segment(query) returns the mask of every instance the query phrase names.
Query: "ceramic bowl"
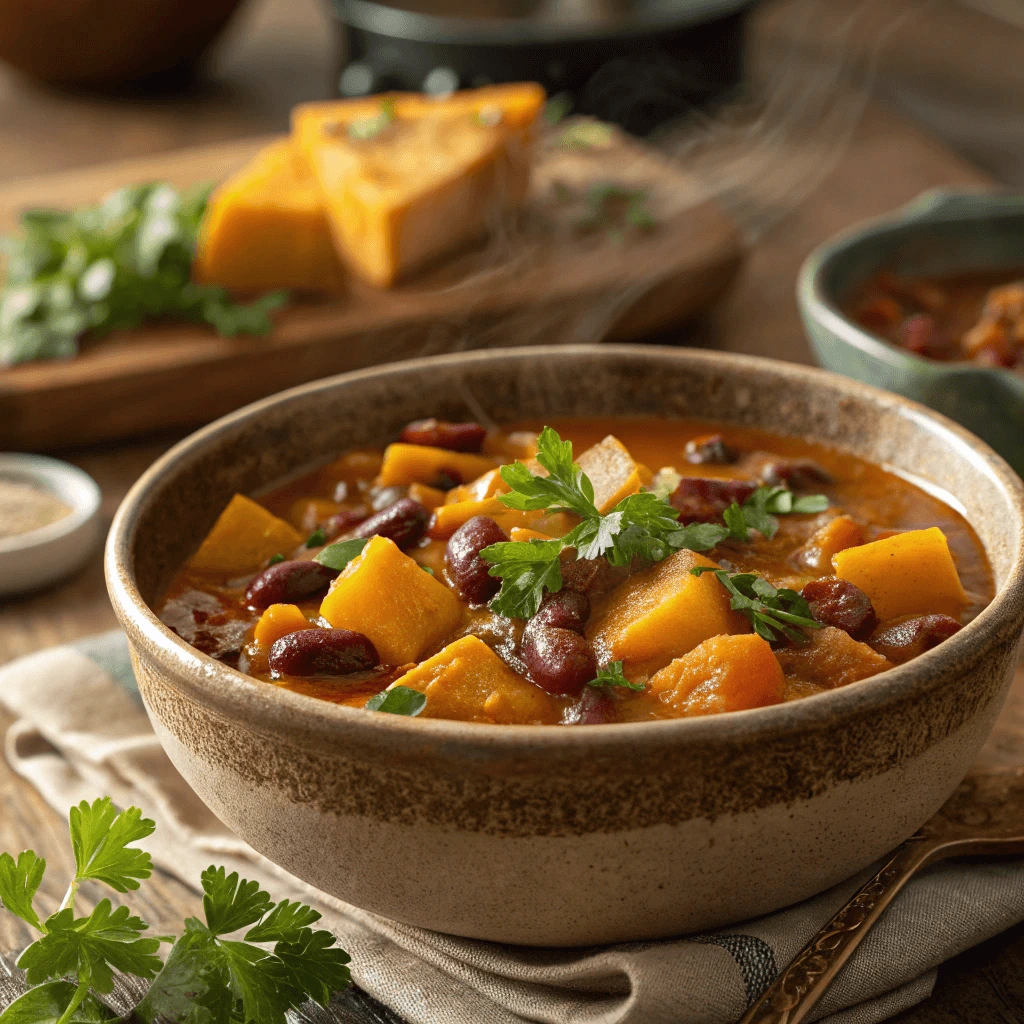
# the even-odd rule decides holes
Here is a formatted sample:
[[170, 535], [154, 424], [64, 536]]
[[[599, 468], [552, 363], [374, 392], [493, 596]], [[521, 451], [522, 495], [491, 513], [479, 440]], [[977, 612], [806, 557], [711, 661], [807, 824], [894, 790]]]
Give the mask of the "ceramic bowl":
[[[806, 898], [863, 868], [907, 837], [939, 808], [965, 774], [994, 722], [1010, 682], [1024, 620], [1024, 484], [994, 452], [957, 426], [902, 398], [811, 368], [712, 352], [611, 345], [464, 353], [356, 372], [290, 390], [217, 421], [171, 450], [142, 477], [119, 509], [108, 543], [106, 567], [111, 600], [130, 640], [140, 689], [157, 734], [178, 770], [220, 818], [264, 855], [324, 891], [389, 918], [458, 935], [527, 945], [564, 946], [657, 938], [749, 918]], [[385, 443], [411, 418], [512, 418], [595, 414], [697, 416], [815, 439], [925, 479], [963, 509], [987, 548], [999, 594], [977, 618], [939, 648], [876, 677], [794, 703], [696, 719], [569, 728], [498, 726], [382, 715], [317, 701], [247, 677], [188, 646], [160, 622], [150, 608], [234, 491], [253, 492], [351, 446]]]
[[934, 190], [889, 215], [858, 226], [823, 244], [809, 256], [800, 273], [797, 294], [803, 320], [818, 362], [829, 369], [915, 399], [956, 420], [991, 444], [1019, 473], [1024, 474], [1024, 375], [1011, 370], [929, 360], [893, 345], [850, 320], [842, 311], [844, 304], [866, 279], [883, 269], [910, 276], [993, 270], [1020, 271], [1024, 264], [1024, 197], [985, 192]]

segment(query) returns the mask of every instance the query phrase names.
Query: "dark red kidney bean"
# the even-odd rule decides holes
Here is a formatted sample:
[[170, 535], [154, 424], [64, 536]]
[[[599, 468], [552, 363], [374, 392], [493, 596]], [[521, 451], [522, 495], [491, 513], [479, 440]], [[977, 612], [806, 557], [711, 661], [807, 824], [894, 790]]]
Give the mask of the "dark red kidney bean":
[[578, 725], [586, 725], [605, 724], [614, 721], [614, 702], [602, 689], [585, 686], [578, 703], [570, 709], [564, 720], [565, 724]]
[[400, 439], [404, 443], [444, 448], [452, 451], [476, 453], [480, 452], [487, 430], [476, 422], [456, 423], [430, 418], [411, 422], [402, 431]]
[[490, 564], [480, 557], [479, 552], [492, 544], [506, 542], [510, 539], [503, 529], [493, 519], [483, 516], [475, 516], [468, 520], [453, 533], [447, 544], [445, 558], [447, 572], [456, 590], [462, 598], [472, 604], [485, 604], [500, 590], [501, 580], [489, 575]]
[[827, 626], [833, 626], [843, 630], [856, 640], [866, 640], [877, 626], [877, 616], [869, 598], [863, 591], [852, 583], [832, 576], [808, 582], [800, 592], [807, 602], [816, 621]]
[[528, 625], [522, 637], [522, 655], [533, 681], [553, 695], [575, 695], [580, 693], [585, 685], [597, 676], [597, 660], [591, 645], [578, 633], [568, 629], [549, 627], [532, 628]]
[[333, 541], [343, 534], [348, 532], [364, 521], [367, 517], [365, 513], [352, 510], [345, 510], [328, 517], [321, 526], [328, 542]]
[[374, 668], [380, 661], [373, 643], [364, 634], [344, 629], [315, 628], [294, 632], [279, 639], [270, 647], [269, 664], [273, 673], [280, 675], [309, 676], [313, 675], [340, 676]]
[[902, 346], [919, 355], [933, 357], [940, 356], [947, 347], [947, 343], [935, 319], [926, 313], [919, 313], [908, 317], [901, 325], [899, 331], [899, 339]]
[[729, 464], [735, 462], [739, 456], [737, 450], [728, 444], [721, 434], [710, 434], [693, 438], [686, 443], [684, 451], [687, 462], [694, 465], [711, 464]]
[[561, 567], [563, 583], [562, 591], [574, 591], [584, 594], [599, 593], [611, 589], [626, 578], [630, 572], [629, 566], [611, 566], [605, 558], [595, 559], [563, 560]]
[[330, 584], [338, 575], [337, 571], [314, 561], [299, 560], [280, 562], [266, 569], [250, 582], [245, 593], [245, 602], [251, 608], [260, 610], [277, 603], [293, 603], [326, 591]]
[[562, 588], [559, 592], [546, 594], [540, 608], [530, 621], [530, 628], [555, 628], [568, 629], [583, 635], [585, 625], [590, 614], [590, 601], [584, 592]]
[[764, 484], [770, 486], [783, 486], [793, 490], [809, 489], [833, 483], [833, 477], [821, 467], [809, 460], [769, 460], [761, 467], [761, 479]]
[[679, 522], [685, 525], [696, 522], [717, 522], [728, 507], [735, 502], [742, 504], [756, 489], [756, 484], [744, 481], [711, 478], [683, 477], [675, 490], [669, 497], [669, 501], [680, 513]]
[[442, 468], [431, 482], [431, 486], [441, 490], [448, 491], [465, 482], [461, 474], [457, 469], [450, 468]]
[[429, 514], [425, 507], [412, 499], [405, 497], [365, 520], [352, 531], [355, 537], [365, 537], [382, 536], [391, 540], [400, 548], [406, 548], [414, 544], [424, 535], [429, 519]]
[[961, 624], [955, 619], [945, 614], [932, 614], [924, 616], [911, 617], [891, 623], [876, 631], [869, 641], [871, 647], [877, 652], [897, 664], [906, 662], [931, 649], [960, 630]]
[[408, 486], [397, 486], [379, 487], [371, 488], [369, 495], [371, 507], [375, 513], [386, 509], [408, 495]]

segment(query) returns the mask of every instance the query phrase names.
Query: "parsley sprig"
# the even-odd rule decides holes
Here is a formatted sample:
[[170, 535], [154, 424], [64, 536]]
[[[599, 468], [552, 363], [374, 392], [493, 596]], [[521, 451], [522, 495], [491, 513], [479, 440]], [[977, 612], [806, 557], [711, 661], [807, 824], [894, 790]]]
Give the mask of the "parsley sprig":
[[612, 688], [616, 687], [625, 688], [636, 691], [643, 691], [646, 687], [640, 683], [632, 683], [624, 676], [622, 660], [609, 663], [599, 668], [597, 676], [587, 684], [596, 688], [608, 687]]
[[730, 573], [726, 570], [705, 566], [696, 566], [689, 571], [697, 577], [711, 571], [731, 595], [730, 607], [748, 618], [757, 634], [769, 642], [779, 641], [781, 635], [797, 643], [805, 643], [809, 639], [803, 630], [821, 628], [821, 624], [816, 621], [806, 600], [796, 591], [786, 588], [777, 589], [764, 579], [752, 573]]
[[[311, 908], [288, 899], [275, 904], [257, 883], [212, 866], [202, 873], [205, 921], [189, 917], [180, 939], [147, 936], [148, 924], [124, 906], [115, 907], [103, 898], [89, 914], [76, 914], [75, 899], [82, 881], [99, 881], [122, 893], [134, 889], [153, 872], [150, 855], [132, 845], [150, 835], [156, 826], [135, 807], [118, 813], [108, 797], [71, 808], [69, 826], [75, 860], [75, 876], [59, 910], [42, 920], [34, 904], [47, 864], [32, 851], [0, 854], [0, 903], [41, 935], [18, 958], [32, 988], [0, 1012], [0, 1024], [30, 1024], [116, 1021], [117, 1016], [98, 998], [112, 991], [115, 970], [153, 982], [131, 1017], [147, 1024], [165, 1020], [204, 1024], [285, 1024], [285, 1014], [310, 998], [325, 1007], [331, 994], [349, 985], [348, 957], [330, 932], [312, 929], [321, 916]], [[157, 954], [161, 943], [173, 943], [165, 964]], [[227, 935], [247, 928], [241, 939], [227, 939]]]
[[0, 239], [0, 255], [6, 256], [6, 279], [0, 295], [0, 366], [38, 359], [67, 358], [76, 355], [81, 336], [99, 337], [114, 330], [132, 328], [150, 320], [167, 319], [210, 324], [222, 335], [265, 334], [273, 328], [268, 314], [287, 300], [287, 292], [272, 292], [248, 303], [236, 303], [223, 287], [195, 283], [190, 277], [201, 223], [211, 189], [208, 185], [179, 192], [166, 182], [154, 182], [121, 189], [107, 196], [100, 204], [69, 212], [37, 209], [22, 214], [20, 236]]
[[726, 510], [723, 523], [693, 523], [682, 527], [678, 522], [679, 512], [660, 495], [646, 490], [626, 497], [604, 516], [595, 506], [593, 484], [573, 459], [572, 442], [562, 439], [554, 429], [546, 426], [539, 436], [537, 461], [547, 475], [536, 474], [525, 464], [516, 462], [502, 467], [499, 474], [511, 490], [499, 498], [508, 507], [523, 511], [569, 512], [582, 521], [561, 539], [502, 542], [485, 548], [479, 554], [492, 565], [489, 574], [503, 581], [498, 594], [490, 604], [491, 611], [512, 618], [530, 618], [538, 611], [545, 592], [556, 593], [562, 587], [561, 562], [564, 551], [574, 550], [576, 559], [606, 558], [613, 566], [628, 566], [636, 560], [659, 563], [677, 550], [709, 551], [728, 538], [748, 542], [752, 528], [771, 538], [778, 529], [777, 514], [819, 512], [828, 507], [828, 497], [819, 495], [797, 497], [783, 487], [759, 487], [742, 506], [736, 503]]

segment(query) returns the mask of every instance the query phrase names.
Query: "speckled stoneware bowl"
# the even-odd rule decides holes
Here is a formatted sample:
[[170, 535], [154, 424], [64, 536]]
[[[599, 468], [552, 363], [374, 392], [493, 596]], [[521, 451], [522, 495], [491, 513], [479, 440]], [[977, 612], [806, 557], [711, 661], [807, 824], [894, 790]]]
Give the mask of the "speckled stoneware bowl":
[[[258, 850], [305, 880], [355, 905], [404, 922], [465, 936], [522, 944], [563, 946], [660, 937], [736, 921], [796, 902], [856, 872], [900, 842], [932, 815], [962, 779], [994, 722], [1011, 679], [1024, 619], [1022, 536], [1023, 484], [997, 455], [959, 427], [906, 400], [822, 371], [752, 358], [666, 348], [605, 346], [477, 352], [397, 364], [309, 384], [248, 407], [194, 434], [156, 463], [126, 497], [112, 528], [107, 554], [109, 592], [133, 650], [139, 686], [158, 736], [180, 772], [220, 817]], [[911, 663], [838, 690], [785, 705], [697, 719], [571, 728], [494, 726], [376, 714], [321, 702], [253, 680], [191, 648], [160, 623], [149, 608], [235, 491], [255, 493], [301, 466], [324, 462], [348, 446], [384, 443], [411, 418], [480, 416], [497, 420], [574, 414], [699, 416], [811, 438], [919, 476], [950, 493], [980, 534], [999, 582], [995, 601], [955, 637]]]
[[850, 320], [843, 312], [843, 305], [865, 280], [881, 269], [911, 276], [994, 270], [1019, 271], [1024, 267], [1024, 197], [990, 192], [939, 190], [929, 191], [900, 210], [858, 226], [824, 243], [809, 256], [800, 273], [797, 291], [801, 313], [818, 361], [825, 367], [919, 401], [960, 422], [992, 445], [1024, 476], [1024, 374], [1002, 368], [930, 360], [893, 345]]

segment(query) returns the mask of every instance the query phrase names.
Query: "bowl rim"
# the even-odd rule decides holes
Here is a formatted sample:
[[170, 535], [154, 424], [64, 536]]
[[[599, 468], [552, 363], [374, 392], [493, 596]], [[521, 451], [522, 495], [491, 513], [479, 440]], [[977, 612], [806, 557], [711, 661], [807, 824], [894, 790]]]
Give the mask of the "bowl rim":
[[904, 206], [857, 223], [823, 241], [806, 257], [798, 273], [796, 291], [803, 312], [846, 344], [895, 369], [908, 369], [918, 374], [929, 374], [936, 378], [980, 377], [1004, 385], [1011, 385], [1024, 396], [1024, 375], [1007, 368], [981, 366], [968, 361], [948, 362], [933, 360], [899, 348], [847, 317], [825, 284], [825, 279], [835, 262], [867, 240], [887, 235], [905, 235], [925, 225], [991, 219], [995, 214], [1024, 217], [1024, 194], [995, 189], [939, 187], [927, 190]]
[[396, 754], [449, 753], [568, 756], [580, 749], [628, 756], [642, 740], [646, 748], [675, 748], [682, 742], [729, 742], [758, 733], [785, 733], [832, 725], [847, 714], [884, 708], [939, 680], [928, 670], [978, 651], [1024, 608], [1024, 482], [994, 450], [947, 417], [909, 399], [815, 367], [750, 355], [648, 345], [603, 344], [551, 346], [543, 352], [565, 358], [607, 356], [610, 360], [631, 357], [709, 366], [719, 370], [746, 370], [822, 380], [841, 387], [851, 398], [902, 408], [914, 421], [941, 435], [963, 456], [988, 473], [1006, 497], [1017, 526], [1017, 554], [993, 600], [951, 639], [909, 662], [855, 683], [801, 699], [767, 707], [694, 718], [594, 725], [575, 730], [544, 725], [499, 725], [365, 713], [363, 709], [334, 704], [259, 681], [191, 647], [162, 623], [140, 595], [131, 572], [130, 545], [135, 522], [150, 487], [219, 436], [235, 430], [273, 405], [297, 401], [310, 394], [397, 373], [427, 374], [432, 368], [538, 358], [534, 346], [471, 351], [384, 364], [299, 385], [253, 403], [194, 432], [159, 458], [134, 484], [116, 512], [107, 540], [104, 565], [111, 603], [132, 644], [140, 644], [163, 668], [172, 688], [229, 718], [243, 715], [248, 729], [304, 743], [340, 740], [371, 742]]

